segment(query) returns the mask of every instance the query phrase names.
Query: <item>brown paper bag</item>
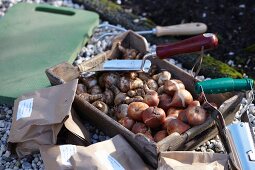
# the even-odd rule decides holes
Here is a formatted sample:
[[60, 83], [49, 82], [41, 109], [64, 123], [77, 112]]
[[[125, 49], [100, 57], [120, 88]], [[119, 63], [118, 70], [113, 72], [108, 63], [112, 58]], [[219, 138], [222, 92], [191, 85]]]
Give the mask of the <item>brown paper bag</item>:
[[73, 109], [71, 112], [72, 101], [73, 102], [78, 81], [77, 79], [62, 85], [47, 88], [43, 89], [30, 93], [24, 95], [15, 100], [12, 124], [8, 141], [10, 147], [15, 150], [19, 157], [21, 157], [32, 153], [33, 152], [39, 151], [39, 145], [45, 144], [47, 145], [56, 144], [58, 136], [60, 130], [66, 128], [68, 132], [73, 134], [70, 139], [68, 135], [64, 138], [70, 141], [74, 144], [78, 144], [89, 145], [90, 141], [89, 134], [79, 121], [77, 116]]
[[109, 170], [145, 170], [149, 168], [143, 161], [135, 151], [127, 142], [122, 136], [118, 135], [105, 141], [94, 144], [87, 147], [78, 146], [72, 145], [56, 145], [52, 146], [46, 145], [40, 146], [40, 151], [45, 166], [47, 170], [57, 169], [61, 170], [62, 169], [67, 169], [84, 170], [88, 169]]
[[165, 151], [167, 152], [161, 152], [160, 157], [158, 169], [161, 170], [212, 170], [225, 170], [227, 169], [228, 155], [224, 154], [206, 152], [202, 152], [182, 151], [168, 151], [170, 152]]

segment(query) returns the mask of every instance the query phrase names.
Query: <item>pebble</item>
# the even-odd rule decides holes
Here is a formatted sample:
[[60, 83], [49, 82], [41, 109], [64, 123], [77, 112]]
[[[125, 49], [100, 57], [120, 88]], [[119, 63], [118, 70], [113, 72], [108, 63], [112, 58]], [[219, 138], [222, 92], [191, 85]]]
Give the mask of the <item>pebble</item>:
[[201, 146], [200, 150], [203, 152], [206, 152], [206, 147], [205, 146]]
[[3, 156], [8, 157], [11, 155], [10, 151], [7, 150]]
[[92, 138], [96, 140], [100, 139], [99, 138], [97, 134], [94, 134]]
[[4, 120], [0, 120], [0, 128], [4, 128], [5, 126], [5, 121]]
[[232, 56], [236, 53], [233, 52], [229, 52], [228, 55]]
[[214, 148], [214, 144], [212, 143], [211, 142], [208, 146], [209, 150], [210, 149]]
[[240, 3], [239, 8], [245, 8], [247, 6], [245, 4], [241, 4]]
[[235, 66], [234, 61], [232, 60], [230, 60], [226, 63], [231, 66]]
[[99, 137], [99, 141], [103, 141], [106, 140], [106, 137], [101, 135]]
[[207, 152], [210, 152], [215, 153], [214, 150], [210, 149], [206, 149]]
[[28, 169], [32, 168], [31, 164], [28, 162], [23, 162], [22, 164], [22, 168], [27, 169]]

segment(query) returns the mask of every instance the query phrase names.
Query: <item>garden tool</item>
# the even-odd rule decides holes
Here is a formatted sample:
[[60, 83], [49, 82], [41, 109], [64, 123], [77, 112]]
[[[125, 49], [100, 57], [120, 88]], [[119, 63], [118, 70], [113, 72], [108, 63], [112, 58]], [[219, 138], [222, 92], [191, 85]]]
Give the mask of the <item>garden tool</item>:
[[252, 126], [250, 123], [246, 122], [236, 121], [228, 125], [227, 126], [222, 115], [220, 111], [212, 106], [211, 104], [206, 101], [205, 93], [210, 94], [222, 93], [230, 91], [240, 91], [245, 90], [246, 92], [247, 103], [239, 112], [240, 117], [246, 112], [248, 111], [248, 107], [252, 102], [254, 98], [253, 87], [255, 82], [251, 79], [246, 78], [242, 79], [222, 78], [218, 79], [214, 79], [196, 83], [195, 88], [196, 92], [201, 94], [204, 97], [206, 104], [210, 105], [209, 109], [212, 117], [215, 120], [218, 131], [223, 143], [226, 150], [230, 156], [230, 164], [232, 168], [249, 170], [254, 169], [255, 165], [255, 156], [254, 133], [251, 132]]
[[[217, 37], [213, 34], [208, 33], [200, 35], [181, 41], [174, 43], [164, 45], [160, 45], [156, 47], [156, 52], [147, 53], [147, 41], [141, 36], [131, 31], [129, 31], [122, 34], [124, 35], [117, 37], [113, 40], [113, 45], [112, 49], [94, 56], [92, 59], [85, 61], [78, 65], [74, 66], [66, 62], [61, 63], [50, 68], [46, 70], [46, 75], [54, 82], [59, 83], [58, 80], [69, 81], [80, 76], [80, 74], [84, 72], [107, 71], [143, 71], [148, 72], [151, 66], [151, 62], [150, 58], [156, 56], [162, 59], [173, 56], [175, 55], [200, 51], [202, 47], [206, 50], [212, 49], [218, 45], [218, 41]], [[117, 50], [118, 52], [117, 44], [120, 42], [125, 43], [129, 45], [129, 48], [136, 48], [140, 53], [145, 54], [142, 60], [112, 59], [118, 57]], [[123, 36], [127, 37], [123, 39]]]
[[[207, 25], [203, 23], [197, 22], [193, 23], [187, 23], [175, 25], [167, 26], [157, 26], [151, 30], [139, 31], [134, 31], [138, 34], [142, 35], [149, 34], [153, 34], [157, 36], [158, 37], [162, 36], [166, 36], [187, 35], [196, 35], [204, 33], [207, 31]], [[112, 25], [107, 23], [108, 24], [102, 24], [97, 27], [101, 28], [104, 27], [108, 27], [116, 29], [118, 31], [123, 32], [128, 31], [124, 28]], [[106, 33], [102, 35], [96, 40], [99, 40], [105, 37], [106, 36], [110, 36], [117, 35], [120, 33]]]
[[157, 57], [161, 59], [169, 58], [176, 55], [184, 54], [189, 53], [200, 52], [202, 48], [204, 50], [209, 50], [215, 48], [218, 44], [218, 40], [215, 34], [210, 33], [206, 33], [200, 35], [189, 38], [175, 43], [173, 43], [162, 45], [158, 45], [155, 52], [151, 52], [146, 54], [143, 58], [143, 60], [120, 60], [116, 59], [112, 60], [107, 60], [97, 65], [93, 68], [86, 70], [87, 71], [139, 71], [149, 72], [151, 65], [151, 61], [148, 59], [152, 57]]

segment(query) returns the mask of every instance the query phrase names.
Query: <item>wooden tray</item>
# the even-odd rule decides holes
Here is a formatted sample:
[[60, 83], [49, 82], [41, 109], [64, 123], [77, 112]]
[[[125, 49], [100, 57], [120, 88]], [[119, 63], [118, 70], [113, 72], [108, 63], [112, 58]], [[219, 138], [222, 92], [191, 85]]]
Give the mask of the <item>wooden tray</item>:
[[[181, 135], [177, 133], [173, 133], [161, 141], [157, 143], [150, 141], [141, 134], [135, 134], [130, 131], [124, 127], [107, 115], [97, 109], [92, 105], [89, 102], [85, 101], [76, 94], [73, 105], [76, 110], [79, 114], [81, 118], [89, 120], [106, 134], [112, 137], [118, 134], [122, 134], [142, 157], [145, 161], [155, 168], [157, 168], [158, 160], [158, 155], [160, 151], [173, 150], [187, 150], [196, 146], [202, 142], [209, 138], [213, 138], [217, 133], [214, 123], [213, 119], [209, 117], [205, 123], [201, 125], [193, 127]], [[194, 90], [194, 82], [198, 81], [186, 72], [174, 65], [173, 65], [166, 60], [162, 60], [155, 58], [157, 59], [151, 59], [152, 64], [156, 65], [163, 70], [168, 70], [172, 75], [172, 77], [177, 79], [182, 80], [187, 90], [190, 91], [195, 100], [198, 97]], [[226, 93], [222, 94], [207, 95], [208, 102], [213, 102], [220, 106], [223, 102], [227, 101], [227, 105], [222, 110], [223, 115], [229, 119], [233, 114], [231, 112], [241, 100], [242, 93]], [[56, 71], [58, 68], [58, 64], [46, 70], [46, 74], [53, 85], [66, 82], [60, 76]], [[122, 37], [123, 39], [119, 41], [125, 42], [125, 47], [133, 46], [132, 41], [130, 37], [134, 36], [138, 37], [136, 43], [142, 43], [146, 44], [143, 38], [138, 39], [140, 36], [130, 31], [126, 36]], [[113, 58], [117, 52], [109, 52], [107, 58]], [[204, 132], [208, 135], [201, 136], [202, 132]], [[145, 48], [147, 46], [141, 46], [141, 48]], [[140, 51], [144, 51], [144, 49], [139, 49]], [[116, 50], [114, 47], [112, 51]], [[131, 43], [127, 43], [128, 40]], [[78, 76], [73, 78], [79, 78]], [[93, 57], [91, 60], [93, 61]], [[132, 36], [128, 35], [131, 34]]]

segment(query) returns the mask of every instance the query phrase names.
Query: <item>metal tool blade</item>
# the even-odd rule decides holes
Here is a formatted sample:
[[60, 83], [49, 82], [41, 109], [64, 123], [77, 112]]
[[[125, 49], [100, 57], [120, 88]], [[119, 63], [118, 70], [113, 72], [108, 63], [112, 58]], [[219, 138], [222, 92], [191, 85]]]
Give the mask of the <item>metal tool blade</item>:
[[150, 60], [146, 60], [144, 65], [142, 68], [142, 64], [143, 60], [108, 60], [87, 71], [91, 72], [98, 71], [141, 71], [148, 72], [151, 66], [151, 62]]
[[134, 32], [141, 35], [148, 34], [156, 34], [156, 29], [151, 29], [153, 30], [141, 31], [136, 31]]

